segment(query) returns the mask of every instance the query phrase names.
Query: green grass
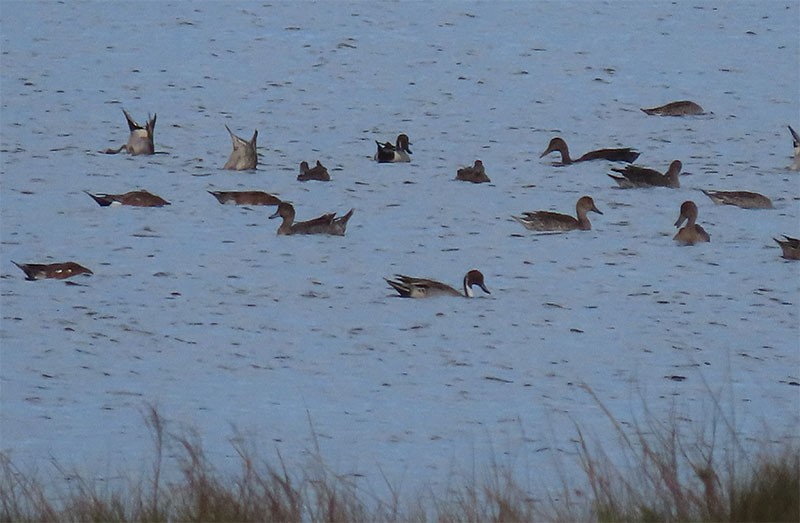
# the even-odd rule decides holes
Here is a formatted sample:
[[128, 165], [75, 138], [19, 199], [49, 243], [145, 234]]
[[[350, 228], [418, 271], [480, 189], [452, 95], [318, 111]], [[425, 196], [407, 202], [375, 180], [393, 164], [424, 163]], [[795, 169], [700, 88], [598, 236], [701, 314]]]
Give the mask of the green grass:
[[[577, 426], [579, 454], [590, 495], [575, 504], [569, 494], [583, 488], [561, 484], [562, 501], [536, 503], [507, 470], [497, 466], [487, 478], [470, 480], [443, 493], [428, 493], [416, 499], [403, 499], [391, 488], [386, 500], [365, 494], [355, 483], [330, 471], [319, 456], [306, 466], [290, 470], [279, 456], [276, 465], [259, 461], [251, 443], [235, 437], [233, 446], [240, 459], [241, 470], [229, 477], [216, 471], [207, 459], [196, 434], [169, 434], [161, 414], [151, 405], [145, 416], [155, 446], [151, 471], [144, 480], [125, 482], [119, 490], [98, 492], [90, 481], [57, 468], [58, 477], [72, 477], [63, 485], [49, 486], [36, 474], [19, 470], [6, 454], [0, 454], [0, 522], [176, 522], [180, 521], [215, 522], [346, 522], [405, 521], [468, 522], [593, 521], [605, 522], [738, 521], [800, 521], [800, 452], [797, 448], [767, 449], [751, 457], [740, 447], [732, 429], [723, 423], [723, 431], [713, 424], [710, 438], [681, 436], [677, 421], [659, 422], [649, 420], [646, 426], [627, 432], [588, 388], [586, 389], [608, 416], [618, 443], [611, 449], [614, 456], [624, 455], [626, 466], [622, 468], [607, 455], [608, 434], [602, 445], [591, 442]], [[178, 456], [178, 479], [165, 482], [162, 466], [166, 447]], [[720, 445], [721, 433], [729, 440]]]

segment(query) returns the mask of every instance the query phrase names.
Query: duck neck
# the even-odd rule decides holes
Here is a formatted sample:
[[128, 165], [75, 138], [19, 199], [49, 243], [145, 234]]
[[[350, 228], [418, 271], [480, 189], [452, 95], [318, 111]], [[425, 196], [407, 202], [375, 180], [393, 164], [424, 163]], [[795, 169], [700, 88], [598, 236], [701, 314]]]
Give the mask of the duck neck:
[[468, 281], [468, 275], [465, 275], [463, 282], [464, 292], [465, 297], [470, 298], [474, 297], [474, 293]]

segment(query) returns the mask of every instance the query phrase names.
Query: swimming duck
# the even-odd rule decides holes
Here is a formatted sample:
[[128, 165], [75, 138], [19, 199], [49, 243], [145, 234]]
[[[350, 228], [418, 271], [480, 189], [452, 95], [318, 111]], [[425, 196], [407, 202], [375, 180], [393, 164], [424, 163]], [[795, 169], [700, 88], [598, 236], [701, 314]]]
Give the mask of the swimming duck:
[[568, 215], [547, 211], [524, 212], [521, 216], [511, 216], [528, 229], [535, 231], [541, 231], [562, 232], [576, 230], [591, 230], [591, 225], [586, 214], [591, 211], [602, 215], [603, 213], [596, 207], [592, 198], [588, 196], [584, 196], [579, 198], [576, 204], [576, 210], [577, 218]]
[[410, 162], [410, 155], [412, 153], [409, 148], [410, 143], [407, 134], [399, 134], [396, 140], [395, 146], [388, 142], [382, 144], [376, 140], [377, 151], [373, 158], [380, 163], [389, 163]]
[[702, 190], [715, 204], [722, 204], [731, 205], [746, 209], [769, 209], [773, 208], [771, 200], [767, 197], [758, 193], [746, 191], [713, 191]]
[[676, 188], [680, 188], [679, 177], [682, 167], [682, 163], [678, 160], [674, 160], [670, 165], [666, 173], [663, 174], [656, 170], [633, 165], [629, 165], [624, 168], [613, 168], [612, 171], [622, 174], [622, 177], [608, 174], [622, 188], [649, 187], [659, 186], [663, 187]]
[[326, 168], [317, 160], [314, 168], [309, 168], [308, 162], [302, 161], [300, 165], [300, 173], [297, 177], [297, 180], [302, 181], [316, 180], [321, 181], [330, 181], [330, 176]]
[[222, 204], [243, 205], [277, 205], [282, 201], [274, 195], [261, 191], [207, 191], [211, 194]]
[[559, 137], [554, 137], [549, 143], [548, 148], [539, 156], [541, 158], [552, 152], [560, 152], [563, 165], [568, 165], [574, 163], [601, 159], [615, 162], [618, 161], [632, 163], [639, 157], [640, 153], [630, 148], [615, 148], [595, 150], [588, 152], [577, 159], [571, 159], [566, 141]]
[[793, 162], [789, 169], [795, 171], [800, 171], [800, 137], [789, 125], [788, 127], [793, 139], [793, 149], [794, 153]]
[[44, 264], [21, 264], [11, 261], [16, 265], [26, 274], [26, 280], [32, 281], [51, 278], [52, 279], [64, 279], [81, 274], [94, 274], [91, 270], [76, 263], [71, 261], [62, 263]]
[[166, 205], [170, 205], [170, 203], [162, 198], [145, 190], [138, 190], [120, 194], [107, 194], [103, 193], [93, 194], [87, 191], [84, 191], [101, 206], [119, 205], [123, 205], [139, 207], [160, 207]]
[[710, 238], [709, 234], [699, 225], [695, 224], [698, 214], [698, 210], [696, 204], [692, 201], [684, 201], [680, 208], [680, 214], [678, 219], [675, 223], [675, 227], [680, 227], [684, 220], [688, 223], [677, 232], [673, 239], [681, 245], [692, 245], [696, 243], [709, 242]]
[[226, 124], [225, 126], [231, 137], [233, 149], [227, 162], [222, 168], [226, 170], [251, 170], [256, 168], [258, 160], [256, 146], [258, 131], [254, 129], [254, 133], [249, 142], [235, 135]]
[[486, 183], [490, 182], [490, 178], [486, 175], [484, 166], [481, 160], [475, 160], [473, 167], [466, 167], [458, 169], [456, 179], [459, 180], [475, 183]]
[[354, 211], [353, 209], [343, 216], [336, 218], [334, 213], [329, 213], [308, 221], [294, 223], [295, 213], [295, 209], [290, 203], [283, 201], [279, 205], [275, 213], [269, 217], [270, 219], [279, 217], [283, 220], [277, 231], [277, 235], [310, 234], [324, 234], [344, 236], [347, 224]]
[[117, 149], [107, 149], [104, 153], [111, 154], [116, 154], [124, 150], [131, 155], [151, 155], [155, 153], [154, 148], [154, 127], [156, 122], [157, 114], [153, 115], [152, 120], [149, 116], [146, 125], [142, 126], [135, 121], [125, 109], [122, 109], [127, 121], [130, 132], [129, 138], [126, 144]]
[[470, 298], [475, 296], [471, 286], [478, 285], [486, 294], [491, 294], [484, 282], [484, 277], [482, 273], [476, 269], [472, 269], [465, 274], [463, 281], [463, 294], [454, 288], [448, 285], [435, 280], [411, 277], [399, 274], [395, 275], [395, 280], [384, 278], [387, 283], [395, 290], [397, 291], [400, 297], [413, 298], [425, 298], [441, 296], [458, 296]]
[[780, 240], [776, 238], [773, 238], [776, 243], [782, 248], [782, 257], [791, 260], [800, 260], [800, 239], [795, 238], [784, 235], [785, 240]]
[[641, 108], [642, 111], [649, 115], [668, 116], [698, 115], [703, 114], [703, 108], [696, 103], [688, 100], [682, 100], [668, 103], [659, 107], [647, 108]]

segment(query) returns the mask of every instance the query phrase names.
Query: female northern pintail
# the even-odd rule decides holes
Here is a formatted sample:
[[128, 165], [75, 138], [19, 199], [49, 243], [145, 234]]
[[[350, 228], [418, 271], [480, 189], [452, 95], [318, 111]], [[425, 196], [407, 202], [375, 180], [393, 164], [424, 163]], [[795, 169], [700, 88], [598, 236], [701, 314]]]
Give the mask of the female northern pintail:
[[116, 154], [124, 150], [131, 155], [151, 155], [155, 153], [154, 146], [154, 127], [156, 122], [157, 114], [153, 115], [152, 120], [149, 116], [146, 125], [142, 126], [135, 121], [125, 109], [122, 109], [127, 121], [130, 132], [129, 138], [126, 144], [117, 149], [107, 149], [104, 153], [111, 154]]
[[746, 209], [769, 209], [773, 208], [773, 204], [769, 198], [761, 194], [747, 191], [722, 191], [702, 190], [714, 203], [721, 204], [731, 205]]
[[248, 141], [234, 134], [226, 124], [225, 126], [231, 137], [233, 149], [223, 169], [228, 170], [251, 170], [256, 168], [258, 161], [256, 145], [258, 130], [254, 130], [252, 138]]
[[776, 243], [782, 248], [782, 257], [791, 260], [800, 260], [800, 239], [795, 238], [784, 235], [783, 236], [785, 240], [780, 240], [776, 238], [773, 238]]
[[345, 235], [346, 228], [348, 221], [353, 214], [354, 210], [352, 209], [345, 215], [337, 218], [334, 213], [329, 213], [308, 221], [294, 223], [295, 213], [295, 208], [289, 203], [284, 201], [279, 204], [275, 213], [269, 217], [270, 219], [279, 217], [283, 220], [277, 231], [277, 235], [310, 234], [324, 234], [341, 236]]
[[576, 159], [571, 159], [567, 143], [561, 137], [554, 137], [549, 143], [547, 149], [539, 156], [541, 158], [552, 152], [560, 152], [563, 165], [568, 165], [574, 163], [601, 159], [611, 161], [619, 161], [631, 163], [639, 157], [640, 153], [630, 148], [613, 148], [596, 150], [588, 152]]
[[679, 177], [682, 167], [682, 162], [674, 159], [671, 163], [666, 173], [663, 174], [653, 169], [633, 165], [629, 165], [624, 168], [613, 168], [612, 171], [622, 174], [622, 176], [616, 176], [608, 174], [621, 188], [652, 187], [659, 186], [663, 187], [676, 188], [680, 188]]
[[795, 171], [800, 171], [800, 136], [788, 125], [793, 141], [793, 154], [794, 152], [793, 162], [789, 169]]
[[16, 265], [26, 274], [26, 280], [32, 281], [44, 279], [64, 279], [81, 274], [94, 274], [91, 270], [72, 261], [60, 263], [46, 264], [21, 264], [11, 261]]
[[473, 167], [466, 167], [458, 169], [456, 179], [459, 180], [475, 183], [490, 183], [490, 178], [486, 175], [484, 166], [481, 160], [475, 160]]
[[326, 181], [330, 181], [330, 176], [327, 169], [317, 159], [315, 167], [310, 168], [308, 162], [304, 161], [300, 162], [300, 173], [297, 177], [297, 181], [307, 181], [311, 180]]
[[584, 196], [579, 198], [576, 204], [576, 210], [577, 218], [568, 215], [547, 211], [524, 212], [521, 216], [511, 216], [529, 230], [547, 232], [562, 232], [576, 230], [591, 230], [591, 225], [587, 216], [588, 212], [595, 212], [602, 215], [603, 213], [596, 207], [592, 198], [588, 196]]
[[684, 220], [688, 223], [677, 232], [673, 239], [681, 245], [692, 245], [696, 243], [709, 242], [710, 238], [709, 234], [699, 225], [695, 223], [698, 215], [698, 210], [696, 204], [692, 201], [684, 201], [680, 208], [680, 213], [679, 217], [675, 223], [675, 227], [680, 227]]
[[409, 148], [410, 143], [407, 134], [399, 134], [396, 140], [395, 146], [388, 142], [382, 144], [376, 140], [377, 147], [377, 151], [373, 159], [380, 163], [387, 163], [410, 162], [410, 154], [412, 154]]
[[282, 201], [274, 195], [261, 191], [207, 191], [211, 194], [222, 204], [243, 205], [277, 205]]
[[649, 115], [668, 116], [674, 116], [697, 115], [703, 114], [703, 108], [698, 104], [692, 101], [685, 100], [668, 103], [659, 107], [647, 108], [641, 108], [642, 111]]
[[171, 204], [162, 198], [145, 190], [138, 190], [120, 194], [107, 194], [103, 193], [93, 194], [87, 191], [84, 191], [101, 206], [119, 205], [123, 205], [139, 207], [159, 207]]
[[385, 277], [385, 280], [393, 289], [397, 291], [400, 297], [413, 298], [425, 298], [441, 296], [449, 296], [474, 297], [472, 286], [477, 284], [486, 294], [491, 294], [484, 282], [484, 275], [479, 271], [474, 269], [467, 272], [463, 280], [463, 294], [456, 289], [448, 285], [435, 280], [411, 277], [399, 274], [395, 275], [395, 281]]

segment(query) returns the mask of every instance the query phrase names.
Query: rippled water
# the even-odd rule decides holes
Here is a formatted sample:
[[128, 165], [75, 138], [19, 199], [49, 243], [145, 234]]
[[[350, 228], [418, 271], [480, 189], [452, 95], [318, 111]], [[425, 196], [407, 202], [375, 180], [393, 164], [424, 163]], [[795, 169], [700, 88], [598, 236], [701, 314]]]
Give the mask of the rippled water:
[[[603, 440], [611, 427], [581, 384], [590, 386], [625, 426], [644, 420], [643, 404], [658, 418], [678, 412], [688, 432], [714, 416], [713, 396], [746, 442], [797, 438], [800, 401], [800, 264], [782, 260], [772, 236], [800, 234], [800, 177], [788, 167], [792, 145], [786, 124], [799, 128], [800, 12], [797, 2], [711, 3], [386, 3], [2, 3], [1, 228], [2, 358], [0, 373], [2, 450], [26, 465], [51, 461], [85, 465], [98, 476], [136, 468], [151, 446], [140, 412], [155, 403], [174, 428], [196, 427], [213, 462], [224, 467], [238, 462], [228, 440], [239, 430], [289, 462], [301, 462], [317, 448], [334, 469], [380, 489], [384, 477], [412, 489], [492, 461], [510, 465], [533, 485], [554, 487], [554, 460], [573, 473], [575, 425]], [[605, 175], [613, 165], [598, 161], [560, 168], [539, 156], [552, 136], [563, 135], [576, 155], [597, 147], [632, 146], [643, 152], [637, 163], [663, 170], [676, 157], [685, 165], [680, 189], [621, 190]], [[295, 202], [299, 219], [356, 208], [346, 237], [277, 237], [271, 208], [221, 206], [207, 191], [259, 188]], [[483, 270], [492, 293], [473, 300], [441, 299], [420, 302], [394, 298], [382, 278], [399, 272], [457, 283], [472, 266]], [[592, 232], [539, 236], [523, 229], [509, 215], [539, 208], [571, 213], [580, 195], [591, 194], [604, 215], [592, 215]], [[124, 143], [128, 134], [121, 107], [141, 122], [156, 112], [156, 156], [105, 155], [98, 152]], [[11, 262], [76, 261], [93, 269], [93, 277], [29, 283]], [[253, 174], [221, 171], [231, 147], [224, 123], [246, 138], [259, 129], [260, 166]], [[681, 249], [671, 242], [680, 203], [695, 200], [712, 243]], [[161, 209], [99, 208], [83, 191], [117, 193], [144, 187], [173, 203]], [[757, 190], [773, 198], [774, 211], [747, 211], [711, 203], [700, 188]], [[393, 140], [400, 131], [411, 136], [412, 164], [378, 165], [370, 160], [377, 141]], [[647, 117], [638, 109], [680, 99], [695, 99], [709, 114], [685, 118]], [[479, 186], [453, 181], [457, 169], [481, 158], [493, 183]], [[299, 161], [320, 161], [331, 171], [331, 183], [296, 182]]]

